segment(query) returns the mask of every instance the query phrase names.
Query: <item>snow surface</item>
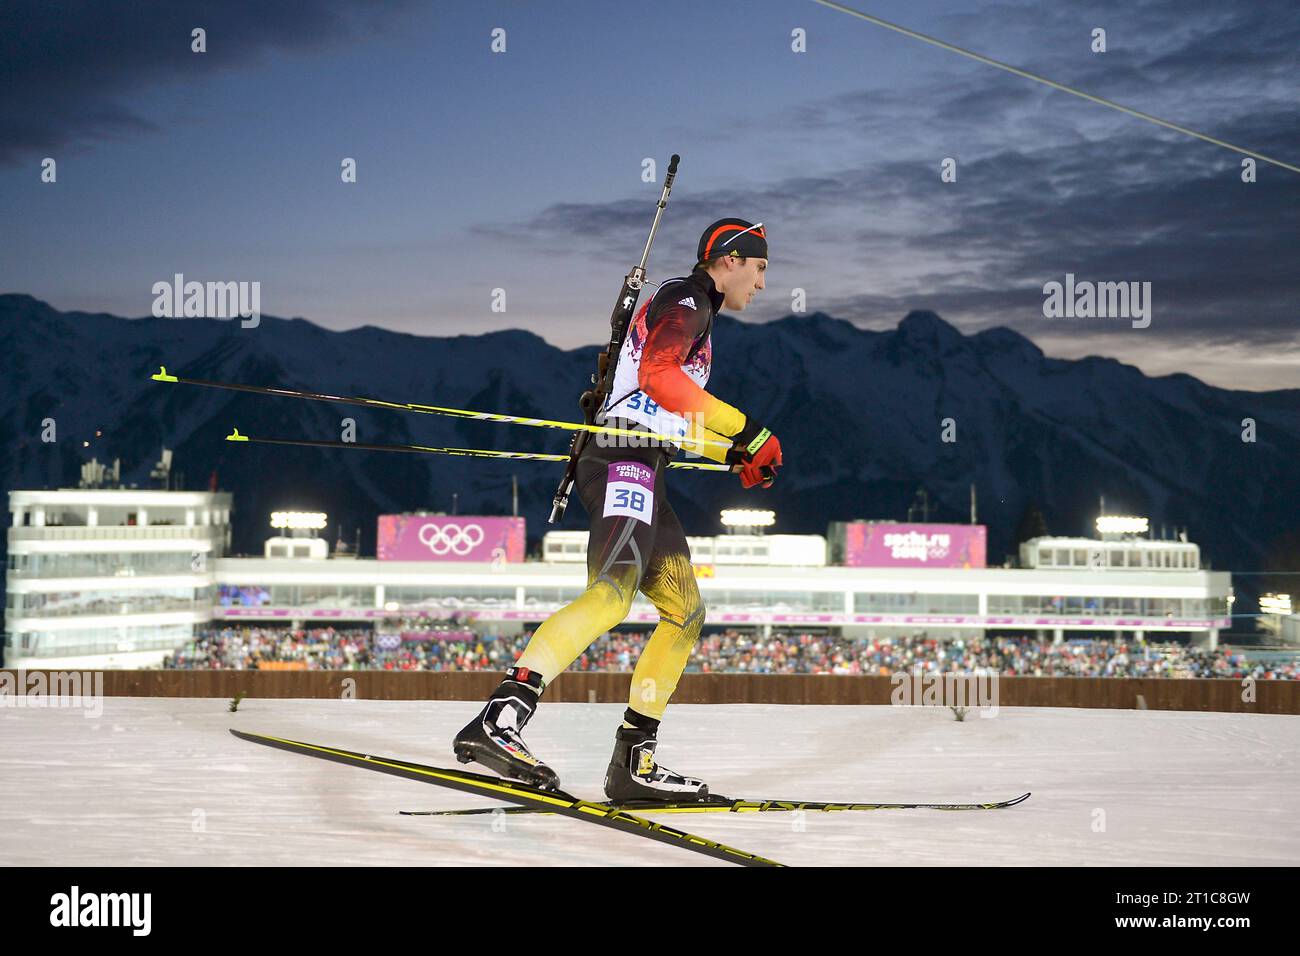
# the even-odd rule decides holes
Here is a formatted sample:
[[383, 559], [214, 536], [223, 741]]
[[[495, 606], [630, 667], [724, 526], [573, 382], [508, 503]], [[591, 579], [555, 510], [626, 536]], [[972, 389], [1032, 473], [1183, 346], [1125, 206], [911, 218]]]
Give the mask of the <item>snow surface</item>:
[[[881, 811], [831, 814], [659, 815], [660, 821], [793, 865], [1063, 864], [1068, 865], [1294, 865], [1300, 861], [1300, 718], [1287, 716], [1003, 707], [992, 720], [972, 714], [959, 724], [945, 708], [875, 706], [681, 705], [669, 708], [658, 755], [666, 766], [707, 779], [714, 791], [736, 797], [877, 802], [978, 802], [1034, 793], [1019, 807], [996, 811]], [[450, 738], [479, 708], [475, 703], [246, 699], [234, 715], [222, 699], [107, 698], [97, 720], [76, 709], [0, 708], [0, 863], [63, 865], [728, 865], [687, 851], [570, 819], [543, 816], [403, 817], [396, 810], [493, 806], [493, 801], [239, 741], [226, 731], [230, 727], [454, 768]], [[525, 734], [531, 746], [558, 770], [565, 789], [597, 800], [622, 705], [546, 703]]]

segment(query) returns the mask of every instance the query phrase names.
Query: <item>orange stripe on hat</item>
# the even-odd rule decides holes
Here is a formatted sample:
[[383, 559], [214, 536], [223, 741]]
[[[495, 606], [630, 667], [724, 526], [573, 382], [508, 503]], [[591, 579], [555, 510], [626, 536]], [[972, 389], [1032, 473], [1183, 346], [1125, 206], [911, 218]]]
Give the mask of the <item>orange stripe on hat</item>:
[[705, 247], [705, 261], [710, 257], [715, 241], [727, 232], [742, 233], [751, 232], [757, 236], [765, 239], [765, 233], [761, 224], [757, 226], [742, 227], [735, 224], [727, 224], [716, 229], [710, 236]]

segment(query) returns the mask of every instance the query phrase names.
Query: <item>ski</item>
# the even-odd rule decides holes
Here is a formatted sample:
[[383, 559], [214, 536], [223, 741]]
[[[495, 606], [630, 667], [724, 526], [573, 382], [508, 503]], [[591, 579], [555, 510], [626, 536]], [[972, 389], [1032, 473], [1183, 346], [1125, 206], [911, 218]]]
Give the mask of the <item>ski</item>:
[[[733, 813], [762, 812], [823, 812], [926, 809], [948, 811], [985, 810], [1003, 809], [1017, 805], [1028, 799], [1031, 793], [1027, 792], [1009, 800], [987, 803], [950, 804], [936, 803], [843, 803], [774, 800], [758, 801], [720, 798], [715, 801], [677, 803], [673, 802], [637, 801], [617, 803], [604, 802], [596, 805], [622, 811], [688, 813], [728, 812]], [[462, 815], [477, 815], [501, 812], [508, 814], [550, 812], [530, 807], [513, 806], [509, 807], [451, 810], [400, 810], [398, 814], [415, 816]]]
[[372, 755], [282, 738], [239, 731], [232, 728], [230, 732], [239, 739], [291, 752], [336, 762], [477, 795], [497, 798], [536, 812], [554, 813], [618, 830], [744, 866], [784, 866], [775, 861], [639, 817], [617, 807], [585, 801], [561, 791], [548, 791], [512, 780], [465, 771], [434, 767], [387, 757]]

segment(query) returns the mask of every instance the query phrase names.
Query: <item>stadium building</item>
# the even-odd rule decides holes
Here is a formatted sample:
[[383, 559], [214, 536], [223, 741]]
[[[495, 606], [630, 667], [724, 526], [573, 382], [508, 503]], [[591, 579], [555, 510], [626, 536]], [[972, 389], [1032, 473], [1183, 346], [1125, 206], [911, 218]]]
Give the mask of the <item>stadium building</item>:
[[[379, 632], [400, 630], [414, 619], [443, 621], [482, 633], [510, 635], [530, 628], [579, 594], [585, 584], [585, 532], [550, 532], [543, 537], [542, 560], [524, 560], [524, 519], [416, 514], [381, 516], [377, 558], [336, 560], [308, 523], [268, 540], [263, 557], [228, 557], [230, 495], [219, 493], [83, 489], [11, 493], [6, 615], [7, 666], [151, 666], [212, 623], [373, 626]], [[752, 627], [763, 633], [788, 628], [879, 638], [924, 632], [940, 638], [1022, 633], [1057, 641], [1073, 636], [1185, 639], [1215, 648], [1220, 630], [1230, 624], [1232, 593], [1230, 573], [1204, 570], [1195, 543], [1109, 536], [1104, 540], [1040, 537], [1023, 543], [1018, 568], [986, 567], [984, 526], [841, 521], [821, 535], [737, 534], [689, 538], [709, 627]], [[627, 624], [652, 625], [658, 611], [639, 595]]]
[[217, 563], [229, 548], [231, 497], [228, 493], [124, 489], [82, 488], [45, 491], [10, 491], [5, 617], [5, 665], [13, 667], [137, 667], [154, 665], [166, 653], [191, 639], [195, 628], [213, 620]]

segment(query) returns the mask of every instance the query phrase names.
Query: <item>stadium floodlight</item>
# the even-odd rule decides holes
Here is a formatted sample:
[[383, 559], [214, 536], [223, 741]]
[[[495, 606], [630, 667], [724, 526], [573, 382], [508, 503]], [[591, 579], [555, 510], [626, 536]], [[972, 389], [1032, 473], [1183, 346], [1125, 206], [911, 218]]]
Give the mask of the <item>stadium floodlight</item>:
[[739, 509], [723, 509], [721, 513], [721, 520], [724, 525], [730, 527], [744, 527], [748, 528], [773, 526], [775, 519], [775, 511], [767, 510]]
[[1287, 594], [1274, 594], [1270, 593], [1261, 595], [1259, 599], [1259, 605], [1261, 612], [1268, 614], [1275, 614], [1285, 616], [1293, 613], [1291, 596]]
[[279, 529], [304, 530], [321, 530], [327, 526], [327, 513], [313, 512], [278, 511], [272, 513], [270, 523], [271, 527]]
[[1099, 534], [1146, 534], [1149, 526], [1149, 518], [1143, 517], [1112, 515], [1101, 515], [1096, 520], [1096, 529]]

